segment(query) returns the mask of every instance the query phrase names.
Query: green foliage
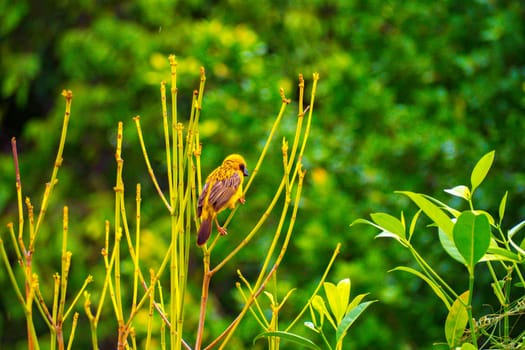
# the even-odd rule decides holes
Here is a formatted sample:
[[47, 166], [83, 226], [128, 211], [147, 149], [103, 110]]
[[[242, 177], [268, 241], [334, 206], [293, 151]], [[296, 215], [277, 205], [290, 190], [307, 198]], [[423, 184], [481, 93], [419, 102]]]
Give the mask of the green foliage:
[[[505, 234], [501, 220], [498, 224], [487, 211], [475, 209], [473, 194], [485, 179], [493, 163], [495, 152], [492, 151], [483, 156], [476, 164], [471, 174], [471, 187], [460, 185], [444, 191], [467, 201], [470, 210], [462, 212], [446, 205], [434, 198], [426, 195], [410, 192], [398, 192], [408, 197], [418, 206], [419, 210], [412, 220], [408, 236], [403, 214], [399, 220], [385, 213], [370, 214], [372, 221], [358, 219], [352, 224], [365, 223], [373, 226], [383, 231], [376, 237], [393, 238], [411, 253], [420, 270], [401, 265], [393, 270], [408, 272], [424, 281], [444, 304], [449, 311], [445, 323], [445, 338], [450, 349], [487, 347], [510, 348], [523, 342], [523, 330], [514, 330], [510, 323], [521, 308], [523, 291], [525, 284], [523, 264], [525, 258], [524, 251], [511, 242], [513, 235], [524, 226], [520, 223]], [[413, 230], [420, 212], [425, 213], [434, 227], [438, 228], [438, 239], [433, 240], [435, 246], [440, 245], [454, 260], [464, 265], [469, 273], [463, 277], [468, 284], [468, 290], [459, 294], [448, 280], [450, 276], [444, 277], [438, 272], [439, 264], [430, 262], [413, 243], [416, 236]], [[483, 295], [484, 289], [492, 291], [500, 303], [492, 306], [494, 310], [499, 310], [496, 316], [482, 315], [482, 311], [475, 306], [473, 296]], [[491, 276], [490, 289], [486, 283], [481, 286], [475, 285], [475, 280], [484, 280], [481, 272], [475, 273], [475, 267], [482, 262], [487, 268], [482, 272]], [[507, 192], [500, 202], [499, 211], [500, 219], [505, 215]], [[475, 320], [490, 317], [494, 323], [490, 324]], [[515, 284], [510, 283], [514, 276], [520, 282]], [[484, 304], [490, 302], [482, 299]], [[468, 322], [469, 328], [465, 330]]]
[[[312, 321], [304, 324], [315, 332], [320, 334], [328, 349], [343, 349], [343, 341], [349, 329], [356, 320], [374, 301], [361, 302], [367, 294], [362, 294], [358, 295], [351, 300], [350, 299], [351, 284], [350, 279], [343, 279], [336, 285], [327, 281], [323, 284], [326, 297], [326, 302], [321, 296], [317, 295], [313, 298], [310, 304]], [[335, 331], [335, 340], [331, 346], [327, 338], [324, 323], [325, 318]], [[326, 307], [326, 303], [330, 306], [330, 310]], [[318, 314], [317, 318], [314, 311]]]
[[461, 339], [463, 335], [468, 322], [468, 314], [466, 306], [468, 303], [469, 295], [469, 291], [466, 291], [456, 299], [450, 308], [445, 323], [445, 337], [450, 348], [453, 349], [462, 345]]
[[490, 226], [487, 218], [484, 214], [478, 215], [470, 211], [462, 212], [454, 225], [453, 234], [455, 246], [460, 253], [464, 260], [463, 260], [468, 269], [473, 270], [475, 265], [486, 253], [490, 243]]

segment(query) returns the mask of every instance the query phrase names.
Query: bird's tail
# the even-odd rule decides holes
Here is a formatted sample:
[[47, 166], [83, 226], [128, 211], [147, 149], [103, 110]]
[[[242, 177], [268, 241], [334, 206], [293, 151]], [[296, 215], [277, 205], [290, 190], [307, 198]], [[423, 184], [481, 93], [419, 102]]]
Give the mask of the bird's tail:
[[200, 246], [206, 243], [210, 236], [212, 227], [212, 222], [211, 217], [206, 217], [201, 223], [201, 225], [198, 232], [197, 243]]

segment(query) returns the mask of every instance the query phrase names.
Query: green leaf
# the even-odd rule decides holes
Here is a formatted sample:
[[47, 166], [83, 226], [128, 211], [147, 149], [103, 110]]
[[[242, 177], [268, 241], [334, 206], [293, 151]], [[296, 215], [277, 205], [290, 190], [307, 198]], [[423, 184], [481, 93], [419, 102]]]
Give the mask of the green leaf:
[[478, 162], [475, 166], [472, 172], [471, 177], [471, 186], [472, 184], [471, 193], [473, 194], [477, 187], [482, 183], [491, 167], [495, 156], [495, 151], [491, 151], [483, 156]]
[[339, 305], [343, 307], [344, 308], [343, 315], [346, 313], [346, 309], [348, 304], [350, 300], [351, 282], [349, 278], [347, 278], [338, 282], [337, 287], [339, 298]]
[[447, 205], [441, 201], [440, 201], [437, 199], [427, 195], [423, 195], [424, 197], [436, 205], [442, 210], [445, 212], [447, 212], [452, 215], [453, 218], [457, 218], [459, 216], [461, 212]]
[[502, 223], [505, 211], [507, 198], [508, 196], [508, 191], [506, 191], [505, 194], [502, 199], [499, 206], [499, 223], [501, 226], [501, 222]]
[[326, 282], [323, 284], [329, 305], [333, 315], [335, 316], [336, 324], [339, 324], [344, 316], [349, 301], [350, 289], [350, 279], [344, 279], [339, 282], [337, 286], [330, 282]]
[[324, 300], [321, 296], [317, 295], [316, 294], [312, 300], [311, 304], [315, 310], [319, 313], [320, 317], [320, 323], [321, 327], [323, 326], [324, 322], [324, 318], [326, 315], [329, 321], [334, 327], [335, 329], [335, 324], [327, 310]]
[[282, 331], [274, 331], [272, 332], [264, 332], [255, 337], [253, 341], [254, 345], [257, 340], [266, 337], [278, 337], [284, 340], [287, 340], [291, 342], [305, 347], [311, 349], [321, 350], [322, 349], [310, 340], [306, 338], [293, 333], [286, 332]]
[[426, 199], [424, 195], [412, 192], [406, 191], [400, 191], [402, 192], [397, 192], [405, 195], [411, 199], [430, 219], [450, 237], [452, 237], [453, 227], [454, 226], [449, 216], [444, 213], [444, 211], [427, 199]]
[[463, 185], [460, 185], [450, 189], [445, 189], [444, 191], [454, 196], [462, 198], [468, 201], [471, 197], [471, 195], [470, 191], [468, 187]]
[[375, 236], [375, 238], [392, 238], [399, 242], [402, 246], [407, 247], [409, 245], [398, 236], [389, 232], [383, 231]]
[[518, 255], [511, 251], [507, 249], [505, 249], [498, 247], [490, 247], [488, 248], [486, 256], [482, 259], [484, 259], [488, 256], [489, 256], [493, 257], [486, 260], [501, 260], [514, 262], [519, 263], [523, 262], [522, 261]]
[[370, 301], [361, 303], [354, 308], [349, 311], [342, 320], [339, 324], [336, 333], [336, 344], [345, 336], [347, 331], [359, 316], [365, 311], [368, 306], [377, 301]]
[[374, 223], [381, 227], [383, 231], [387, 231], [405, 239], [406, 237], [405, 231], [405, 227], [401, 221], [395, 217], [386, 213], [374, 213], [370, 215]]
[[356, 307], [369, 293], [364, 293], [360, 294], [353, 299], [351, 303], [348, 304], [345, 314], [349, 312], [352, 308]]
[[367, 224], [371, 226], [375, 227], [380, 230], [384, 231], [383, 227], [380, 226], [371, 221], [364, 219], [359, 218], [359, 219], [354, 220], [349, 226], [351, 227], [357, 224]]
[[350, 227], [357, 224], [366, 224], [374, 227], [382, 231], [382, 232], [377, 235], [376, 238], [393, 238], [400, 243], [403, 247], [408, 247], [408, 244], [407, 244], [405, 239], [398, 235], [385, 230], [385, 228], [380, 226], [373, 222], [368, 220], [362, 219], [355, 219], [350, 225]]
[[453, 349], [460, 345], [461, 339], [466, 327], [468, 320], [468, 313], [465, 305], [468, 303], [469, 292], [466, 291], [455, 300], [450, 309], [445, 323], [445, 334], [447, 342], [450, 348]]
[[454, 242], [458, 250], [467, 263], [467, 267], [472, 271], [475, 265], [485, 254], [489, 248], [491, 235], [489, 220], [484, 214], [477, 215], [471, 211], [465, 211], [458, 217], [454, 227], [453, 234]]
[[495, 221], [494, 219], [489, 212], [482, 210], [472, 210], [472, 214], [473, 213], [476, 215], [485, 215], [487, 218], [491, 226], [495, 226]]
[[355, 219], [350, 225], [350, 227], [356, 224], [367, 224], [374, 227], [382, 231], [382, 232], [377, 235], [376, 234], [376, 238], [393, 238], [397, 240], [400, 244], [406, 247], [407, 247], [406, 241], [396, 234], [391, 233], [387, 231], [382, 227], [371, 221], [363, 219]]
[[461, 346], [460, 350], [477, 350], [479, 349], [470, 343], [465, 343]]
[[450, 303], [447, 297], [440, 286], [434, 282], [429, 278], [420, 272], [416, 270], [409, 267], [401, 266], [400, 266], [388, 271], [404, 271], [412, 274], [418, 277], [428, 284], [432, 289], [435, 294], [441, 299], [448, 309], [451, 307]]
[[440, 228], [438, 231], [440, 233], [438, 234], [440, 242], [445, 251], [455, 260], [462, 264], [466, 265], [466, 261], [465, 260], [458, 250], [453, 240], [448, 237]]
[[413, 217], [409, 228], [409, 233], [408, 240], [410, 241], [413, 234], [414, 233], [417, 222], [418, 219], [422, 211], [420, 208]]

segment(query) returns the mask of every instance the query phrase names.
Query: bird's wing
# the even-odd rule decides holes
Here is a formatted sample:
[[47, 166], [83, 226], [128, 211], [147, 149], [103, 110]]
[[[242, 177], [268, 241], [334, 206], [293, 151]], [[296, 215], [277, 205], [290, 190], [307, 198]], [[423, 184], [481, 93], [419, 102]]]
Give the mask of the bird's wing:
[[215, 210], [218, 211], [224, 207], [235, 193], [237, 190], [242, 180], [238, 172], [234, 172], [233, 175], [222, 180], [215, 182], [211, 188], [208, 200], [208, 203], [212, 205]]
[[208, 183], [205, 183], [205, 184], [202, 189], [202, 191], [199, 197], [198, 202], [197, 213], [197, 217], [200, 217], [202, 213], [202, 209], [205, 197], [206, 197], [208, 190]]

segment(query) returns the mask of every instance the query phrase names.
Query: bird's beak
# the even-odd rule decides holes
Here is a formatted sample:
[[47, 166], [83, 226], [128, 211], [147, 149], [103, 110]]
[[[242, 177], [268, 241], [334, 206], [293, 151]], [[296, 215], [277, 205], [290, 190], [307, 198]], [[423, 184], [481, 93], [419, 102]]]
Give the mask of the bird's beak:
[[243, 170], [243, 174], [246, 178], [247, 177], [249, 176], [248, 169], [247, 171], [246, 166]]

